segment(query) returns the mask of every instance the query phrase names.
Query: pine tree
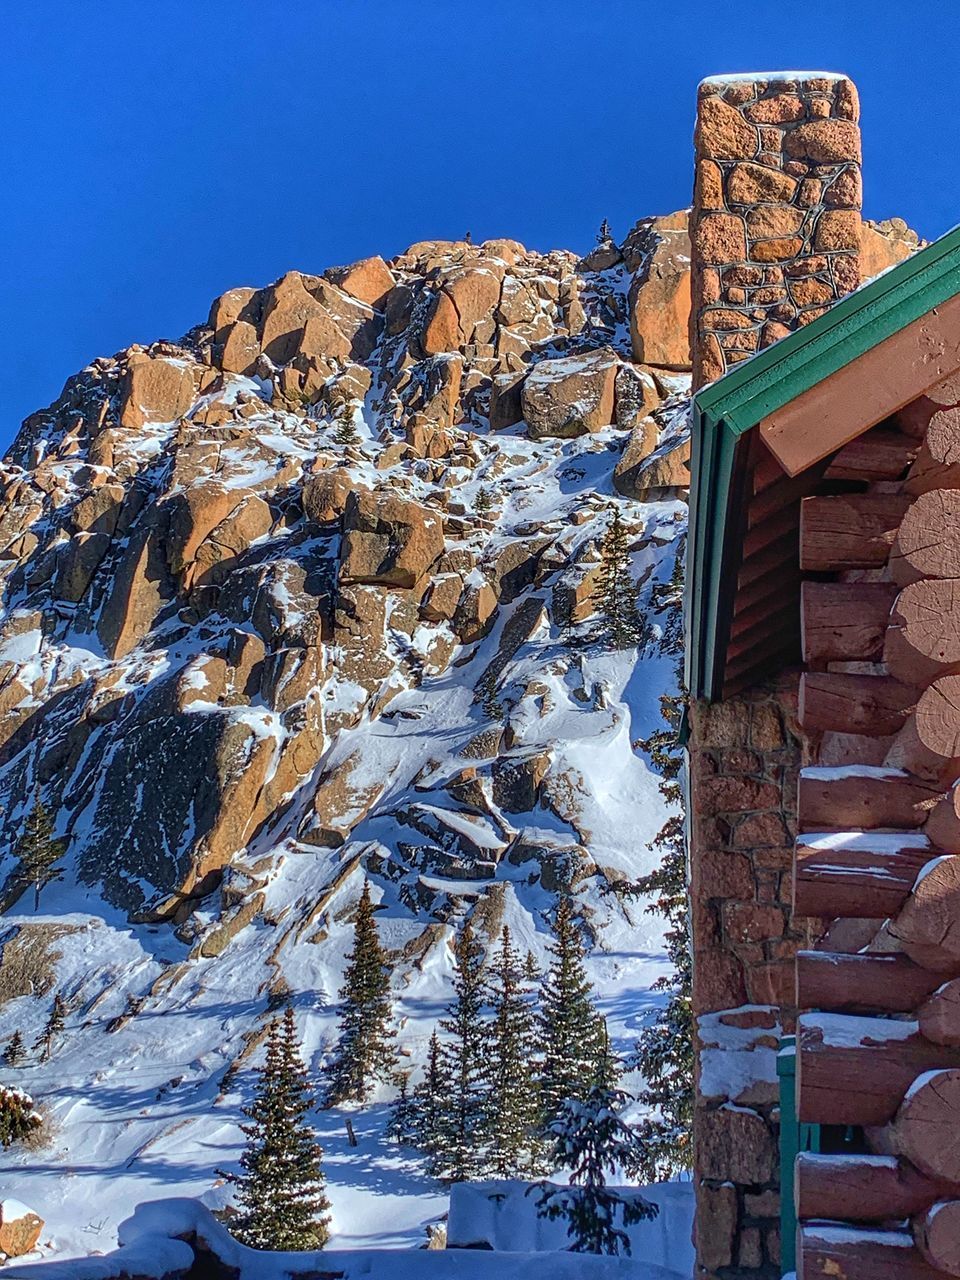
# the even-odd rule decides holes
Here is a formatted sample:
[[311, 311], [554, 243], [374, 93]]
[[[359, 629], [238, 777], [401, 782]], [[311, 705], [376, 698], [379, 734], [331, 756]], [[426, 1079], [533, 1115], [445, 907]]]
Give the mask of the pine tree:
[[55, 996], [51, 1010], [44, 1028], [38, 1037], [33, 1047], [40, 1050], [41, 1062], [48, 1062], [52, 1055], [53, 1042], [63, 1029], [67, 1007], [59, 991]]
[[229, 1219], [229, 1229], [241, 1243], [262, 1250], [310, 1250], [322, 1248], [328, 1239], [329, 1203], [325, 1191], [321, 1149], [306, 1118], [314, 1103], [298, 1043], [293, 1008], [288, 1005], [282, 1019], [269, 1024], [265, 1062], [260, 1070], [256, 1096], [251, 1106], [243, 1111], [251, 1123], [242, 1127], [248, 1141], [240, 1160], [241, 1172], [222, 1174], [237, 1189], [238, 1213]]
[[612, 241], [612, 234], [610, 225], [608, 219], [604, 218], [602, 222], [597, 237], [597, 244], [604, 245]]
[[627, 1195], [607, 1185], [607, 1176], [622, 1169], [631, 1174], [641, 1157], [641, 1143], [634, 1129], [619, 1116], [629, 1097], [621, 1089], [594, 1083], [582, 1100], [567, 1097], [550, 1129], [554, 1144], [553, 1155], [558, 1165], [571, 1169], [569, 1187], [544, 1186], [537, 1212], [551, 1219], [566, 1218], [572, 1252], [615, 1255], [621, 1253], [630, 1254], [630, 1243], [624, 1227], [657, 1215], [658, 1207], [636, 1192]]
[[26, 1051], [22, 1035], [18, 1028], [8, 1040], [4, 1048], [2, 1059], [5, 1066], [14, 1067], [22, 1064], [26, 1056]]
[[606, 624], [605, 632], [610, 648], [621, 649], [637, 643], [641, 637], [642, 629], [637, 609], [636, 590], [630, 573], [630, 556], [627, 535], [620, 516], [619, 507], [615, 506], [601, 546], [602, 561], [593, 599]]
[[359, 444], [359, 435], [352, 410], [348, 404], [343, 404], [336, 415], [333, 437], [334, 443], [343, 448]]
[[35, 910], [39, 909], [40, 894], [46, 884], [62, 877], [62, 872], [56, 868], [56, 864], [64, 855], [67, 841], [53, 837], [53, 822], [37, 791], [15, 851], [19, 864], [15, 878], [20, 887], [17, 892], [22, 892], [31, 883], [35, 888]]
[[405, 1071], [399, 1074], [399, 1091], [397, 1097], [390, 1103], [390, 1113], [385, 1135], [401, 1146], [417, 1146], [417, 1106], [415, 1098], [411, 1096], [409, 1088], [409, 1072]]
[[544, 1125], [548, 1127], [557, 1118], [565, 1098], [583, 1099], [596, 1076], [603, 1048], [603, 1024], [592, 1003], [592, 989], [585, 972], [583, 942], [575, 920], [572, 896], [567, 888], [560, 895], [553, 923], [553, 940], [549, 948], [552, 960], [541, 990], [541, 1040], [544, 1048], [540, 1082]]
[[17, 1142], [27, 1139], [42, 1125], [43, 1116], [36, 1110], [32, 1096], [19, 1089], [0, 1086], [0, 1146], [7, 1148]]
[[445, 1166], [445, 1154], [450, 1141], [449, 1123], [451, 1116], [451, 1091], [452, 1083], [446, 1059], [436, 1029], [430, 1039], [424, 1077], [413, 1091], [413, 1110], [412, 1143], [427, 1156], [427, 1172], [433, 1177], [439, 1177]]
[[476, 515], [482, 518], [486, 518], [491, 512], [493, 503], [492, 494], [487, 486], [481, 486], [477, 493], [474, 506]]
[[449, 1078], [449, 1095], [446, 1107], [440, 1114], [439, 1149], [436, 1162], [437, 1175], [450, 1182], [466, 1181], [479, 1175], [485, 1167], [484, 1135], [486, 1118], [486, 1076], [489, 1035], [484, 1016], [485, 992], [484, 952], [468, 918], [458, 935], [454, 949], [455, 967], [454, 998], [439, 1026], [446, 1036], [443, 1053]]
[[490, 1054], [487, 1137], [491, 1153], [490, 1167], [498, 1177], [519, 1178], [538, 1170], [542, 1162], [542, 1145], [539, 1132], [540, 1109], [535, 1057], [538, 1048], [535, 1015], [519, 957], [512, 944], [508, 927], [504, 926], [499, 950], [491, 967], [491, 1001], [493, 1013]]
[[340, 1035], [333, 1063], [329, 1071], [330, 1081], [326, 1099], [327, 1107], [348, 1100], [364, 1103], [374, 1080], [391, 1080], [396, 1060], [396, 1051], [392, 1042], [396, 1032], [389, 1026], [392, 1013], [389, 972], [386, 957], [379, 940], [368, 884], [365, 880], [355, 919], [353, 947], [348, 956], [344, 984], [341, 990]]

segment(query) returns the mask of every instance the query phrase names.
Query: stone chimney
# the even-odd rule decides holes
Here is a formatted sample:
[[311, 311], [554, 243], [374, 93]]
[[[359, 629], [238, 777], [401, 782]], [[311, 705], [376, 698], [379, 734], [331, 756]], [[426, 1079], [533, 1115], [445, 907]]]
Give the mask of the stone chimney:
[[861, 225], [861, 151], [856, 87], [845, 76], [822, 72], [778, 72], [709, 78], [700, 85], [695, 140], [696, 162], [695, 193], [691, 212], [692, 274], [691, 339], [695, 388], [718, 378], [734, 364], [812, 320], [858, 284]]

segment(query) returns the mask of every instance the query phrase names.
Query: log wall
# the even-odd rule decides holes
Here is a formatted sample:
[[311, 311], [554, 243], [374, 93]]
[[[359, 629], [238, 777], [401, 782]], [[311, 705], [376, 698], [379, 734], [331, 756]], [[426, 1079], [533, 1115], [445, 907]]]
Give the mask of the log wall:
[[[855, 492], [806, 499], [801, 517], [803, 671], [799, 683], [798, 731], [802, 747], [792, 888], [793, 911], [831, 913], [832, 921], [815, 947], [797, 955], [798, 1109], [801, 1122], [861, 1128], [863, 1154], [801, 1156], [797, 1166], [798, 1278], [828, 1276], [929, 1280], [960, 1275], [960, 854], [960, 469], [960, 386], [950, 379], [883, 426], [878, 458], [900, 464], [900, 474], [882, 473], [875, 458]], [[868, 432], [855, 452], [848, 445], [841, 472], [848, 481], [871, 455]], [[915, 445], [892, 454], [889, 446], [906, 438]]]

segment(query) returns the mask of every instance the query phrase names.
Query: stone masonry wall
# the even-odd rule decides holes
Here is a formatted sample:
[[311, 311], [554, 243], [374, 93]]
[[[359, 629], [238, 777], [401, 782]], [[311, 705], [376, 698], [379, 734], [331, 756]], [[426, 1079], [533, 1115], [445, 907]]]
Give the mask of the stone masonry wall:
[[691, 709], [690, 777], [692, 930], [694, 951], [693, 1008], [697, 1017], [698, 1087], [694, 1132], [699, 1278], [772, 1278], [780, 1275], [777, 1047], [782, 1030], [791, 1030], [794, 1016], [794, 953], [811, 941], [805, 922], [792, 922], [790, 880], [796, 824], [797, 779], [801, 761], [796, 719], [798, 673], [789, 673], [774, 683], [720, 703], [696, 703]]
[[707, 79], [700, 86], [695, 140], [696, 174], [691, 222], [692, 262], [691, 343], [694, 355], [694, 387], [713, 381], [734, 364], [821, 314], [831, 303], [858, 286], [861, 227], [861, 158], [858, 95], [850, 79], [823, 73], [798, 73], [796, 80], [785, 76]]

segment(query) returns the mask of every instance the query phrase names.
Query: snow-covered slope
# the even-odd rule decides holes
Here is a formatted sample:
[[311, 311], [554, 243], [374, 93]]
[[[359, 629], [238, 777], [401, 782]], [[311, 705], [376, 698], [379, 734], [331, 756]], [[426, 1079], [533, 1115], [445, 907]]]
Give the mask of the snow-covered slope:
[[[492, 946], [503, 924], [542, 961], [561, 865], [575, 867], [579, 903], [593, 943], [589, 967], [617, 1046], [630, 1048], [664, 967], [659, 919], [604, 890], [652, 868], [650, 843], [665, 817], [656, 777], [638, 744], [659, 726], [659, 696], [671, 687], [674, 660], [659, 653], [655, 590], [670, 577], [686, 509], [665, 465], [683, 446], [683, 377], [630, 364], [624, 264], [579, 273], [571, 256], [431, 246], [391, 262], [389, 290], [367, 303], [314, 276], [214, 305], [214, 324], [183, 341], [100, 361], [71, 383], [58, 405], [28, 421], [4, 465], [0, 532], [5, 580], [0, 626], [0, 773], [8, 905], [0, 936], [0, 1041], [18, 1028], [33, 1043], [59, 990], [70, 1011], [51, 1060], [0, 1073], [33, 1093], [48, 1119], [45, 1146], [3, 1153], [0, 1187], [43, 1215], [46, 1257], [113, 1248], [117, 1224], [143, 1200], [191, 1194], [219, 1204], [217, 1169], [236, 1160], [264, 1010], [291, 990], [307, 1057], [318, 1076], [335, 1034], [335, 1000], [362, 881], [372, 879], [382, 940], [392, 950], [400, 1048], [415, 1066], [450, 990], [452, 934], [468, 913]], [[353, 1118], [360, 1145], [348, 1148], [342, 1112], [319, 1113], [338, 1248], [422, 1242], [425, 1224], [445, 1209], [446, 1195], [382, 1137], [389, 1091]], [[612, 503], [620, 507], [651, 638], [641, 650], [608, 650], [591, 615], [590, 586]], [[60, 880], [18, 897], [15, 834], [39, 793], [68, 843]], [[456, 349], [431, 353], [445, 322], [442, 298], [454, 298]], [[656, 483], [643, 487], [644, 457], [652, 457]], [[524, 418], [503, 407], [514, 386]], [[506, 427], [489, 426], [497, 395]], [[229, 344], [260, 344], [235, 361]], [[521, 385], [540, 366], [540, 386]]]

